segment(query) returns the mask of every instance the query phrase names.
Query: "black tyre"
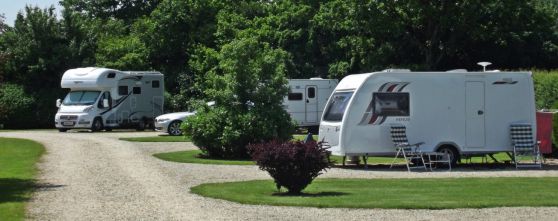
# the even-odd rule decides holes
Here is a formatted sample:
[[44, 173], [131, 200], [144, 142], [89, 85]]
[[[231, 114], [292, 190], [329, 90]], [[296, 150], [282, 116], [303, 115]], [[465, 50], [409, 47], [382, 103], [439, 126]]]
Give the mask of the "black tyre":
[[180, 126], [182, 122], [178, 120], [174, 120], [176, 121], [172, 121], [169, 125], [168, 128], [167, 132], [168, 130], [169, 135], [174, 136], [178, 136], [182, 134], [182, 132], [180, 128]]
[[144, 131], [146, 127], [146, 124], [144, 120], [140, 120], [136, 129], [136, 131]]
[[95, 118], [91, 127], [91, 131], [93, 132], [97, 132], [102, 130], [103, 129], [103, 125], [102, 120], [100, 117], [96, 117], [98, 118]]
[[69, 130], [64, 128], [59, 128], [58, 131], [61, 132], [66, 132]]
[[452, 165], [456, 165], [459, 159], [460, 159], [460, 155], [456, 148], [455, 148], [451, 146], [441, 146], [437, 151], [437, 152], [444, 153], [448, 154], [450, 156], [451, 162]]

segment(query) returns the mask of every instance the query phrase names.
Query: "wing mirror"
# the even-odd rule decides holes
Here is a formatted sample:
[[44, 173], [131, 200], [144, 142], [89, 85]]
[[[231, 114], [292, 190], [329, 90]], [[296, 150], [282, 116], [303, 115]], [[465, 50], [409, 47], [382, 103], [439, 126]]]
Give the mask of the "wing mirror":
[[60, 107], [62, 102], [61, 103], [61, 99], [57, 99], [56, 102], [56, 107], [60, 108], [58, 107]]
[[108, 108], [109, 106], [109, 100], [107, 99], [103, 99], [103, 107]]

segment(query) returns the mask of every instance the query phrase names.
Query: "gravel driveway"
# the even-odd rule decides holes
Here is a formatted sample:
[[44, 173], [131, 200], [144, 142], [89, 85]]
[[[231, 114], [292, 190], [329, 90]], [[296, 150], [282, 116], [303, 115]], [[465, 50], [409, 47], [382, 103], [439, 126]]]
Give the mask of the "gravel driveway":
[[[201, 197], [189, 192], [189, 188], [201, 183], [261, 179], [269, 179], [268, 175], [254, 166], [211, 165], [174, 163], [160, 160], [150, 156], [154, 153], [190, 149], [196, 149], [191, 143], [138, 143], [117, 140], [119, 137], [154, 136], [155, 132], [122, 132], [100, 133], [78, 132], [60, 133], [56, 131], [27, 131], [23, 132], [1, 132], [0, 136], [32, 139], [45, 145], [47, 151], [39, 164], [40, 172], [38, 179], [42, 186], [28, 205], [28, 218], [39, 220], [320, 220], [477, 220], [556, 220], [557, 207], [534, 208], [530, 207], [510, 208], [432, 210], [366, 209], [327, 209], [248, 205]], [[417, 173], [408, 173], [403, 170], [366, 170], [333, 168], [321, 177], [341, 177], [364, 178], [393, 177], [399, 178], [418, 177], [466, 177], [489, 176], [558, 176], [558, 169], [518, 171], [506, 169], [494, 170], [467, 170], [451, 172]]]

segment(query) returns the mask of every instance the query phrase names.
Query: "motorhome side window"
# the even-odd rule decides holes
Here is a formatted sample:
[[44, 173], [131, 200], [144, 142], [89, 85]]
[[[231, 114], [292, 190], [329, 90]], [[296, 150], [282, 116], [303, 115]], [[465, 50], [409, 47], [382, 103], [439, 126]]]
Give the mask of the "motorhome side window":
[[112, 100], [109, 92], [105, 92], [101, 95], [101, 99], [100, 97], [98, 104], [98, 108], [108, 108], [108, 107], [104, 107], [103, 104], [103, 100], [106, 99], [109, 101], [109, 107], [113, 107], [112, 106]]
[[288, 96], [288, 100], [302, 100], [303, 98], [303, 94], [301, 93], [289, 93]]
[[133, 87], [133, 94], [141, 94], [141, 87]]
[[326, 107], [326, 112], [323, 119], [325, 121], [335, 122], [339, 122], [342, 121], [343, 116], [349, 101], [353, 94], [352, 90], [351, 92], [338, 92], [334, 93], [332, 97]]
[[409, 103], [409, 93], [373, 93], [374, 114], [381, 116], [410, 116]]
[[119, 86], [118, 90], [118, 94], [121, 95], [127, 95], [128, 93], [128, 86]]
[[160, 86], [160, 82], [158, 80], [154, 80], [153, 82], [152, 80], [152, 88], [159, 88]]

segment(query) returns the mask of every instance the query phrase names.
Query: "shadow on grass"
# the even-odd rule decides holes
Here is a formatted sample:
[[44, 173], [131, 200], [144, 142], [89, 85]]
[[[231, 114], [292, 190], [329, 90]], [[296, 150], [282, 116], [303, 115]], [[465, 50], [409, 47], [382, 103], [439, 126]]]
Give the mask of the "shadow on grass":
[[293, 194], [291, 194], [287, 192], [277, 192], [272, 194], [273, 196], [286, 197], [325, 197], [338, 196], [349, 195], [348, 193], [338, 192], [327, 192], [309, 193], [303, 193], [299, 195]]
[[0, 178], [0, 203], [11, 202], [18, 202], [29, 201], [30, 197], [30, 193], [34, 191], [47, 191], [55, 188], [59, 188], [65, 185], [58, 185], [39, 183], [32, 179], [3, 178]]
[[[487, 163], [461, 163], [457, 165], [452, 165], [452, 171], [467, 172], [483, 172], [506, 171], [517, 171], [513, 163], [493, 162]], [[356, 165], [354, 164], [348, 164], [344, 166], [337, 164], [331, 167], [335, 168], [351, 170], [374, 171], [394, 172], [407, 171], [407, 169], [404, 163], [397, 163], [392, 168], [390, 164], [370, 164], [365, 167], [363, 164]], [[527, 170], [558, 171], [558, 164], [554, 163], [546, 163], [548, 164], [543, 164], [542, 168], [526, 168], [520, 170]], [[435, 169], [435, 171], [447, 171], [447, 166], [442, 165]], [[424, 172], [424, 170], [418, 169], [414, 169], [413, 172]]]

